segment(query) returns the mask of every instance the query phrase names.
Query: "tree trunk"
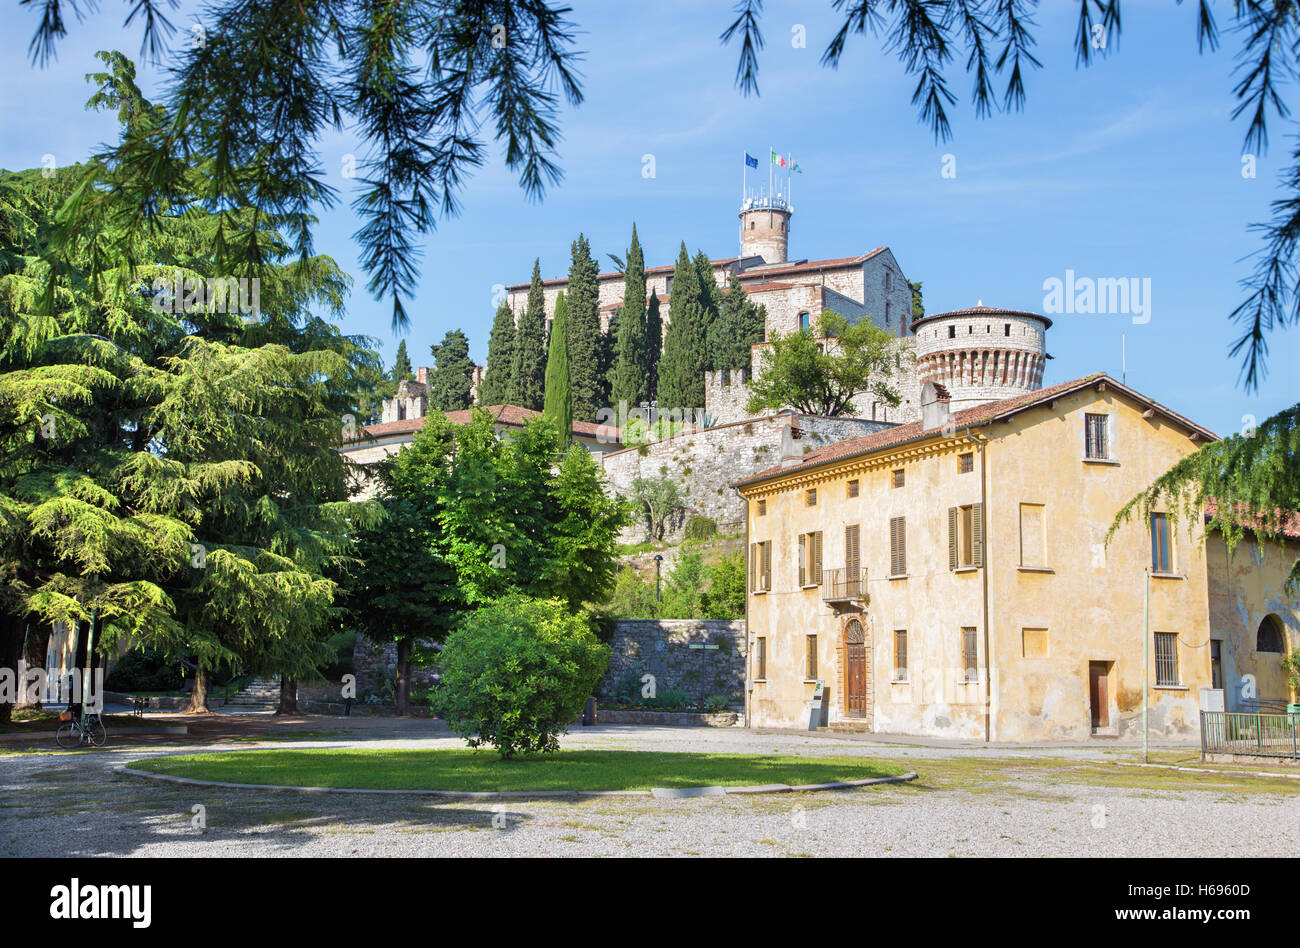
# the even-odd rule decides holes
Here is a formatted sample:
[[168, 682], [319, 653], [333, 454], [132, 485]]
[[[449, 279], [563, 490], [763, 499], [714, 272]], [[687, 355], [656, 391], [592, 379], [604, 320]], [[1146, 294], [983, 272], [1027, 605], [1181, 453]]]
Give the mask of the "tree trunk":
[[191, 714], [209, 713], [207, 703], [209, 680], [208, 670], [201, 666], [196, 669], [190, 704], [184, 713]]
[[[48, 646], [52, 631], [51, 626], [43, 622], [32, 622], [28, 627], [26, 642], [24, 649], [24, 659], [28, 672], [34, 669], [40, 669], [46, 672], [46, 658]], [[27, 689], [23, 688], [19, 696], [19, 705], [41, 708], [42, 704], [39, 694], [37, 701], [29, 705], [24, 699]]]
[[89, 640], [89, 632], [88, 623], [79, 621], [74, 624], [76, 643], [73, 653], [74, 657], [72, 672], [73, 679], [67, 683], [68, 691], [68, 711], [72, 713], [74, 717], [80, 717], [83, 711], [83, 700], [74, 701], [72, 697], [85, 698], [84, 689], [85, 676], [83, 671], [87, 666], [87, 648]]
[[397, 639], [396, 646], [396, 684], [395, 703], [397, 716], [406, 716], [408, 712], [410, 689], [410, 658], [413, 644], [409, 638]]
[[[11, 672], [15, 677], [15, 688], [21, 687], [21, 682], [16, 680], [19, 661], [22, 653], [26, 624], [22, 616], [5, 611], [0, 613], [0, 668]], [[7, 700], [0, 700], [0, 724], [6, 724], [11, 721], [15, 703]]]
[[296, 679], [281, 674], [279, 704], [275, 714], [295, 715], [299, 714], [297, 688], [298, 684]]

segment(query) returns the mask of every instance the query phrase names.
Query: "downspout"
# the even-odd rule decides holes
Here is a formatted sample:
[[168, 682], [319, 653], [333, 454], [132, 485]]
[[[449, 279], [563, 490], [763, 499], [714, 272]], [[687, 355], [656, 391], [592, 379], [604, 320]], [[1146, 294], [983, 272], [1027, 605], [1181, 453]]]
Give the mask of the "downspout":
[[989, 528], [991, 520], [987, 500], [987, 475], [986, 448], [989, 442], [975, 433], [968, 425], [965, 430], [966, 436], [977, 444], [980, 455], [980, 463], [981, 509], [983, 513], [983, 548], [981, 554], [983, 633], [985, 660], [985, 695], [984, 710], [985, 742], [991, 742], [991, 662], [989, 620], [989, 577], [990, 559], [988, 555], [988, 542]]
[[749, 606], [752, 593], [750, 586], [750, 577], [755, 575], [754, 564], [750, 561], [754, 555], [750, 541], [750, 499], [738, 490], [745, 502], [745, 552], [747, 568], [745, 578], [746, 585], [744, 630], [746, 650], [746, 665], [744, 687], [744, 718], [746, 730], [751, 727], [750, 708], [752, 689], [752, 652], [749, 621]]

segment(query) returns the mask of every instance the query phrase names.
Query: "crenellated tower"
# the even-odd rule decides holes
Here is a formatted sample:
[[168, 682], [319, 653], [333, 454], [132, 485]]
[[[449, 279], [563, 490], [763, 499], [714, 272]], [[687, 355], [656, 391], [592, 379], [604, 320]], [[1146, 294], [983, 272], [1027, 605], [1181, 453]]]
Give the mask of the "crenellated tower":
[[1047, 317], [1034, 313], [980, 305], [967, 309], [924, 316], [913, 323], [916, 372], [920, 383], [933, 382], [947, 389], [951, 397], [951, 410], [955, 411], [1041, 389], [1046, 360], [1052, 357], [1045, 350], [1045, 333], [1052, 323]]
[[789, 203], [779, 195], [775, 197], [765, 196], [746, 199], [739, 214], [741, 224], [740, 245], [740, 257], [761, 256], [767, 264], [787, 262], [789, 226], [793, 208]]

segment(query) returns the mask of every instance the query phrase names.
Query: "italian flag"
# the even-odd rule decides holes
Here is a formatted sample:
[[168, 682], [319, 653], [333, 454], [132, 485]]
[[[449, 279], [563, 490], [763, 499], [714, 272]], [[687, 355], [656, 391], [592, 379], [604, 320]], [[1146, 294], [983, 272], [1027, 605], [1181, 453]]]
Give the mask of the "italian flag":
[[774, 151], [770, 151], [771, 159], [771, 163], [783, 167], [787, 164], [785, 158], [779, 155]]

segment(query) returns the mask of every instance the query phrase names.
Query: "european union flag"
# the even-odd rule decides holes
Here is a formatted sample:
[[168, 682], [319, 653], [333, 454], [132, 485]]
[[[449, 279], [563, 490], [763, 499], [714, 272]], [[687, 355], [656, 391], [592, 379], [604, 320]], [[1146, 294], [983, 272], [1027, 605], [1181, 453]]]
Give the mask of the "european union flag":
[[745, 154], [745, 161], [747, 166], [756, 169], [758, 168], [758, 158], [751, 156], [747, 151]]

